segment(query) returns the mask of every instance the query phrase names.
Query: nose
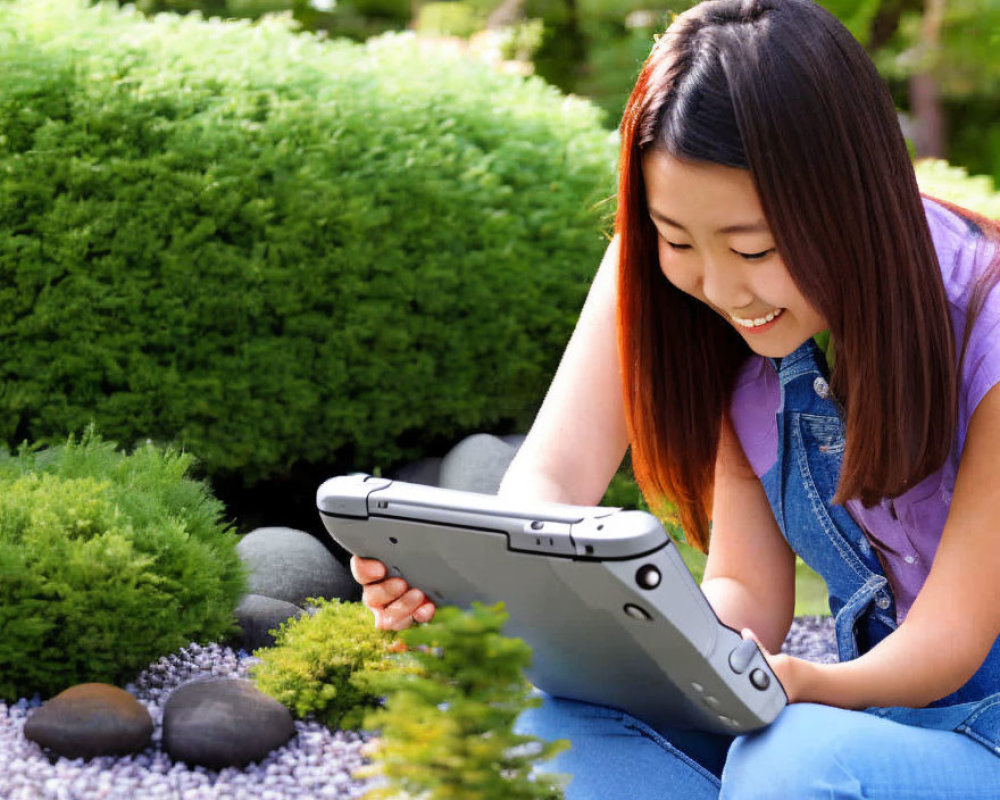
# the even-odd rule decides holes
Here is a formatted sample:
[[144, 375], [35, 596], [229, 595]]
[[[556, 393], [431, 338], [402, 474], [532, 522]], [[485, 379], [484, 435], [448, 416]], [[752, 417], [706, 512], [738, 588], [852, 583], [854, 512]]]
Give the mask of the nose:
[[706, 298], [713, 306], [728, 312], [750, 307], [754, 302], [754, 296], [743, 279], [742, 273], [727, 266], [721, 265], [709, 258], [705, 258], [703, 263], [702, 290]]

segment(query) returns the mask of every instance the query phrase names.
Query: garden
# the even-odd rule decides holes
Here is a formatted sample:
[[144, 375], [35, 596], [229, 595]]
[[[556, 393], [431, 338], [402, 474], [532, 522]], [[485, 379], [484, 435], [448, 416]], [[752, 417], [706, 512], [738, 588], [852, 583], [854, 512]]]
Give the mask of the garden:
[[[534, 702], [523, 672], [532, 655], [523, 642], [503, 636], [503, 607], [444, 608], [432, 623], [399, 633], [376, 631], [341, 551], [325, 534], [315, 509], [315, 489], [326, 477], [356, 471], [472, 491], [494, 492], [541, 403], [611, 234], [618, 139], [614, 117], [668, 9], [564, 3], [450, 3], [145, 0], [136, 6], [66, 0], [1, 0], [0, 10], [0, 416], [0, 798], [7, 800], [118, 798], [559, 798], [567, 778], [535, 769], [568, 743], [515, 735], [512, 721]], [[1000, 219], [999, 73], [975, 45], [963, 49], [963, 4], [956, 2], [942, 25], [937, 113], [952, 132], [947, 144], [914, 140], [921, 189]], [[842, 2], [837, 10], [858, 31], [882, 31], [873, 46], [903, 103], [928, 65], [913, 58], [919, 11], [901, 12], [887, 35], [876, 4]], [[796, 616], [785, 650], [817, 660], [835, 659], [825, 585], [799, 561]], [[647, 510], [626, 458], [601, 504]], [[662, 521], [697, 577], [705, 561], [667, 516]]]

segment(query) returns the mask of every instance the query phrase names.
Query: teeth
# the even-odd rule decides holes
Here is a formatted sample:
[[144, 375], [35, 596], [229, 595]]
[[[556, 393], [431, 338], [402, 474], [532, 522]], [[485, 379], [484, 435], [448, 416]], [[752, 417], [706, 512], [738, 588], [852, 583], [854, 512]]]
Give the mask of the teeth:
[[753, 319], [745, 319], [731, 315], [734, 322], [746, 328], [753, 328], [770, 322], [782, 313], [784, 309], [778, 308], [770, 312], [766, 316]]

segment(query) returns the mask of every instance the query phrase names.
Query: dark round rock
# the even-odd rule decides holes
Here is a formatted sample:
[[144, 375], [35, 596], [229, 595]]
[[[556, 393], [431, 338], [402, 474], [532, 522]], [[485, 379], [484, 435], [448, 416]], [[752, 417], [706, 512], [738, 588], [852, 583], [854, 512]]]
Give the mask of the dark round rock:
[[360, 588], [353, 578], [348, 568], [337, 560], [317, 538], [306, 532], [290, 528], [269, 527], [257, 529], [244, 536], [237, 545], [237, 552], [249, 570], [248, 593], [279, 599], [301, 607], [312, 597], [350, 601], [360, 597]]
[[488, 494], [496, 494], [503, 478], [518, 448], [490, 434], [474, 434], [464, 439], [453, 447], [443, 458], [440, 469], [439, 485], [444, 488]]
[[439, 457], [428, 457], [405, 465], [392, 475], [393, 480], [424, 485], [435, 486], [439, 485], [441, 466], [443, 459]]
[[74, 686], [62, 692], [31, 713], [24, 727], [24, 736], [57, 755], [69, 758], [90, 758], [108, 755], [125, 755], [139, 752], [149, 744], [153, 730], [153, 722], [147, 709], [129, 693], [112, 685], [100, 683], [88, 683]]
[[242, 598], [234, 613], [237, 622], [242, 632], [237, 641], [240, 647], [251, 652], [255, 649], [274, 646], [276, 638], [269, 631], [279, 628], [281, 624], [290, 618], [300, 616], [305, 612], [302, 608], [282, 600], [255, 594], [248, 594]]
[[176, 689], [167, 700], [163, 713], [163, 747], [173, 759], [217, 770], [227, 767], [241, 767], [264, 758], [272, 751], [288, 742], [295, 732], [292, 716], [285, 706], [256, 689], [248, 680], [223, 678], [189, 682]]

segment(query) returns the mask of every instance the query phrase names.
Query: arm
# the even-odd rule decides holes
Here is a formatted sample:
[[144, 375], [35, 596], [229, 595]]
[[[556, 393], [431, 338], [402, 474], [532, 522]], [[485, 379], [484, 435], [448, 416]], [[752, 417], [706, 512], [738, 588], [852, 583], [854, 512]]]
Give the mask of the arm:
[[701, 587], [720, 620], [736, 631], [751, 627], [769, 650], [778, 651], [790, 628], [794, 612], [795, 556], [777, 525], [762, 485], [750, 466], [728, 419], [724, 419], [716, 463], [712, 515], [712, 532], [707, 562]]
[[1000, 406], [1000, 384], [991, 389], [980, 402], [970, 421], [950, 510], [929, 575], [903, 624], [866, 654], [850, 662], [823, 666], [801, 661], [791, 667], [798, 672], [799, 699], [856, 709], [878, 706], [922, 707], [962, 687], [982, 664], [1000, 633], [1000, 548], [996, 528], [996, 509], [1000, 496]]
[[[592, 285], [576, 326], [542, 406], [523, 445], [509, 467], [498, 490], [499, 496], [583, 505], [597, 505], [624, 456], [628, 443], [621, 393], [616, 331], [617, 293], [617, 239], [610, 243]], [[416, 622], [428, 622], [437, 608], [419, 589], [409, 587], [403, 578], [387, 578], [385, 565], [374, 559], [360, 559], [355, 556], [351, 559], [352, 575], [364, 586], [363, 603], [374, 613], [377, 628], [401, 630]]]
[[598, 505], [624, 456], [628, 445], [628, 434], [625, 421], [616, 331], [618, 238], [610, 244], [594, 279], [577, 323], [543, 403], [524, 442], [509, 467], [498, 490], [499, 496], [583, 505]]
[[[628, 434], [624, 416], [616, 327], [617, 289], [617, 241], [613, 241], [606, 253], [550, 389], [526, 439], [502, 481], [498, 494], [583, 505], [598, 504], [628, 447]], [[712, 542], [702, 588], [718, 617], [732, 628], [752, 627], [777, 649], [784, 640], [792, 620], [794, 601], [794, 555], [777, 527], [761, 483], [754, 474], [730, 426], [726, 422], [720, 444], [715, 481]]]

